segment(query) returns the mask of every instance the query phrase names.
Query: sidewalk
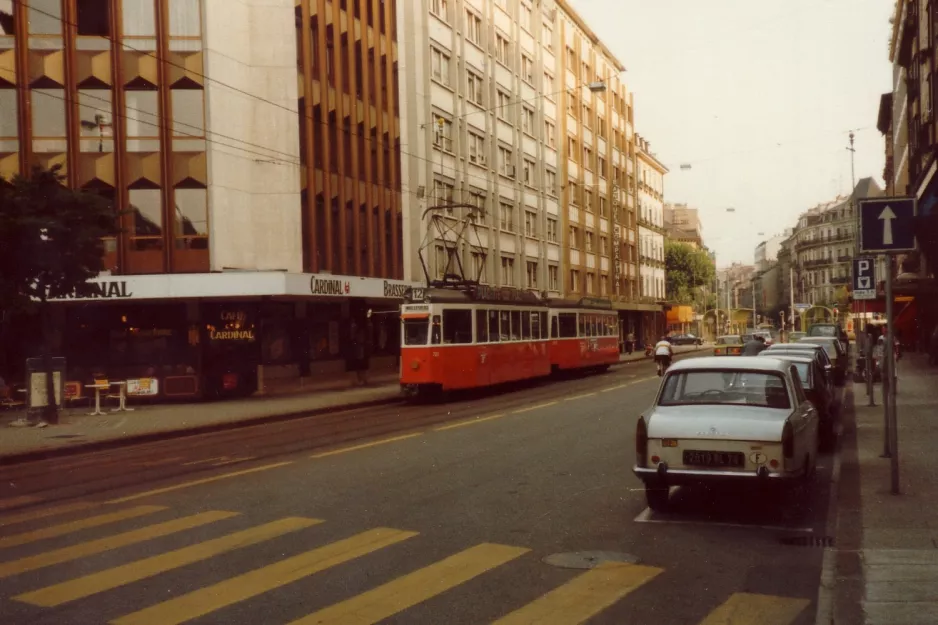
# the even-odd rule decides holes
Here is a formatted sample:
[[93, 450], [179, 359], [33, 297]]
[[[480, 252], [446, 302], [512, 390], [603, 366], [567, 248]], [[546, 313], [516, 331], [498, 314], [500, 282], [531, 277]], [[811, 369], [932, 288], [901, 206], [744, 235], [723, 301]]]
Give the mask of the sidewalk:
[[938, 452], [938, 369], [929, 366], [923, 354], [907, 354], [899, 362], [899, 380], [896, 401], [898, 418], [900, 495], [891, 495], [890, 459], [880, 457], [883, 452], [883, 411], [881, 386], [875, 386], [876, 407], [869, 407], [864, 385], [854, 385], [855, 429], [846, 423], [842, 452], [842, 473], [838, 492], [836, 597], [833, 622], [838, 624], [899, 625], [933, 625], [938, 623]]
[[[168, 437], [244, 426], [275, 419], [341, 410], [393, 402], [401, 397], [397, 373], [375, 377], [369, 387], [349, 389], [346, 381], [344, 390], [288, 391], [275, 391], [267, 395], [231, 400], [184, 404], [131, 405], [133, 412], [109, 413], [103, 416], [88, 416], [92, 408], [84, 406], [67, 409], [61, 413], [59, 424], [43, 428], [27, 427], [9, 427], [9, 422], [23, 415], [11, 412], [0, 413], [0, 460], [16, 461], [45, 453], [66, 453], [65, 448], [91, 449], [119, 444], [139, 443]], [[619, 357], [621, 364], [651, 359], [641, 351]], [[674, 347], [677, 355], [711, 348], [708, 343], [701, 347], [691, 346]]]

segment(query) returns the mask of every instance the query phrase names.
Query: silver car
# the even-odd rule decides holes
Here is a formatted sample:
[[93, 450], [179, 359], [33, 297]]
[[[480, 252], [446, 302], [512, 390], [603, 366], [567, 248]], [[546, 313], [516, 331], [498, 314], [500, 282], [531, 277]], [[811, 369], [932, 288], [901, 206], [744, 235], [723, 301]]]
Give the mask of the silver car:
[[636, 432], [636, 461], [632, 471], [644, 482], [648, 506], [655, 511], [666, 510], [669, 499], [669, 487], [702, 483], [748, 483], [763, 484], [791, 482], [801, 484], [814, 474], [818, 452], [819, 414], [808, 399], [793, 363], [763, 357], [708, 357], [681, 361], [673, 364], [662, 380], [655, 402], [638, 420]]

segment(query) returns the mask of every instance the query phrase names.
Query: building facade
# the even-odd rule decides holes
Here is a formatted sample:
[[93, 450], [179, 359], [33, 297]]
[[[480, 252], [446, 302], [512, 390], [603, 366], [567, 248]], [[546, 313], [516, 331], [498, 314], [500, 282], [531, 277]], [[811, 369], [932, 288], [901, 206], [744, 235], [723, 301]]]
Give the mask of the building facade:
[[398, 331], [391, 315], [369, 315], [370, 309], [394, 311], [406, 284], [402, 280], [399, 162], [393, 150], [398, 143], [395, 2], [374, 0], [325, 1], [245, 0], [235, 3], [212, 0], [31, 0], [27, 2], [0, 0], [0, 174], [7, 177], [39, 167], [61, 166], [69, 186], [102, 194], [120, 215], [122, 233], [105, 244], [105, 269], [91, 297], [67, 298], [56, 306], [57, 325], [69, 339], [59, 344], [73, 374], [83, 379], [102, 373], [117, 379], [145, 375], [157, 380], [161, 396], [254, 391], [272, 379], [343, 373], [353, 353], [366, 349], [394, 369]]
[[698, 209], [689, 207], [686, 203], [666, 203], [663, 208], [665, 229], [668, 239], [689, 245], [695, 249], [701, 249], [703, 245], [702, 225], [699, 216]]
[[636, 141], [638, 157], [637, 161], [638, 213], [640, 251], [641, 295], [643, 300], [658, 301], [665, 299], [665, 258], [664, 243], [665, 239], [663, 199], [664, 193], [664, 177], [668, 170], [654, 155], [650, 150], [650, 144], [644, 137], [637, 137]]

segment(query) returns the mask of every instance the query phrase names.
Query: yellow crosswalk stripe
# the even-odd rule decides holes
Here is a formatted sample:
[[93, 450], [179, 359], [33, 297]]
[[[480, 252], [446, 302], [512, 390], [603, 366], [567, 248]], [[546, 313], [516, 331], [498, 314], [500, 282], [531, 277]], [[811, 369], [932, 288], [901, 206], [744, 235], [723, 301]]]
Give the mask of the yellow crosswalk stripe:
[[174, 485], [142, 492], [108, 501], [109, 504], [117, 504], [165, 493], [235, 477], [272, 469], [292, 464], [294, 461], [284, 461], [243, 470], [176, 484]]
[[89, 517], [82, 519], [0, 538], [0, 548], [4, 548], [21, 545], [49, 538], [61, 536], [84, 529], [92, 528], [124, 520], [130, 519], [165, 510], [165, 506], [147, 505], [149, 506], [139, 506], [115, 512]]
[[32, 495], [23, 495], [0, 500], [0, 510], [10, 509], [8, 508], [18, 507], [41, 501], [40, 497]]
[[0, 527], [5, 527], [19, 523], [30, 521], [87, 509], [95, 506], [99, 504], [93, 502], [81, 501], [57, 505], [10, 515], [0, 518]]
[[112, 589], [241, 548], [256, 544], [282, 535], [324, 522], [316, 519], [290, 517], [230, 534], [200, 543], [126, 564], [16, 596], [16, 600], [43, 607], [52, 607]]
[[7, 562], [0, 563], [0, 579], [77, 559], [161, 537], [235, 516], [239, 513], [222, 511], [209, 511], [133, 530], [119, 534], [85, 542], [75, 545], [38, 554]]
[[118, 618], [112, 621], [112, 625], [177, 625], [255, 596], [412, 537], [418, 533], [388, 528], [376, 528], [249, 572]]
[[718, 607], [703, 620], [700, 625], [750, 625], [756, 623], [760, 625], [790, 625], [811, 602], [807, 599], [745, 593], [735, 593], [725, 602]]
[[606, 562], [575, 578], [532, 602], [496, 621], [493, 625], [569, 625], [583, 622], [595, 615], [663, 572], [660, 568], [626, 563]]
[[380, 621], [439, 594], [526, 553], [530, 549], [494, 544], [480, 544], [361, 594], [295, 621], [289, 625], [369, 625]]

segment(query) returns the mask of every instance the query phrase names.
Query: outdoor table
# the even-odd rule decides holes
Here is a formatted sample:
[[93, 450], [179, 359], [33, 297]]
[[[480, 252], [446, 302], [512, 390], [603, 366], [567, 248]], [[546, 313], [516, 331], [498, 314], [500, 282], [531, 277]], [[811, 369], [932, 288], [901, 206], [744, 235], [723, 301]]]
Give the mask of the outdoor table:
[[119, 406], [116, 408], [111, 410], [111, 412], [128, 411], [132, 411], [135, 409], [126, 407], [126, 391], [127, 381], [119, 381], [115, 382], [112, 382], [109, 384], [119, 386]]
[[100, 397], [101, 391], [109, 388], [109, 383], [94, 383], [96, 384], [87, 385], [86, 388], [91, 388], [95, 389], [95, 411], [91, 413], [87, 413], [91, 416], [103, 415], [106, 414], [101, 411], [101, 402]]

